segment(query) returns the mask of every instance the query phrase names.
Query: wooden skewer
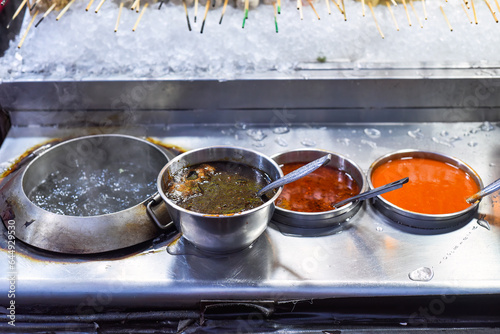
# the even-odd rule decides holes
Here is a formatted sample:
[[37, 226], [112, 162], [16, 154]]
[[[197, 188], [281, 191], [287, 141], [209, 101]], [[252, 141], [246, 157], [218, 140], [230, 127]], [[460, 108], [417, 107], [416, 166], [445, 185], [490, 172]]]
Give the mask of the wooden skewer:
[[417, 21], [421, 28], [423, 28], [423, 26], [421, 22], [417, 13], [413, 4], [413, 0], [410, 0], [410, 5], [417, 19]]
[[273, 4], [274, 17], [275, 25], [275, 29], [276, 33], [278, 33], [278, 29], [277, 16], [277, 10], [275, 2], [271, 3]]
[[61, 17], [65, 14], [70, 7], [75, 1], [76, 0], [72, 0], [64, 7], [56, 18], [57, 21], [59, 21]]
[[37, 10], [31, 20], [18, 46], [19, 50], [21, 48], [28, 33], [39, 12], [39, 10]]
[[102, 6], [105, 1], [106, 0], [101, 0], [96, 9], [95, 8], [95, 13], [99, 13], [98, 12]]
[[134, 33], [135, 31], [136, 30], [139, 23], [145, 11], [149, 4], [150, 3], [145, 3], [145, 5], [144, 5], [140, 14], [132, 30]]
[[473, 12], [475, 24], [478, 24], [477, 16], [474, 3], [474, 0], [471, 0], [471, 4]]
[[140, 0], [134, 0], [134, 1], [131, 7], [130, 8], [131, 10], [135, 10], [135, 8], [136, 8], [139, 1]]
[[[36, 0], [30, 8], [29, 10], [32, 11], [41, 0]], [[2, 5], [3, 5], [5, 1], [6, 0], [2, 1]]]
[[297, 0], [296, 2], [297, 10], [301, 9], [300, 8], [300, 1], [302, 0]]
[[137, 5], [135, 8], [137, 14], [138, 12], [139, 14], [140, 8], [140, 0], [138, 0]]
[[396, 5], [397, 7], [397, 2], [395, 0], [391, 0], [391, 1], [395, 7]]
[[341, 14], [343, 14], [343, 11], [335, 0], [332, 0], [332, 1]]
[[342, 5], [342, 10], [345, 22], [346, 21], [347, 21], [346, 13], [345, 4], [344, 0], [340, 0]]
[[320, 19], [320, 17], [315, 8], [311, 0], [307, 0], [310, 6], [314, 12], [318, 19], [319, 21]]
[[303, 9], [302, 0], [299, 0], [299, 11], [300, 19], [303, 20]]
[[440, 9], [448, 26], [451, 32], [452, 31], [453, 31], [452, 27], [446, 15], [442, 6], [440, 6]]
[[281, 14], [281, 0], [277, 0], [277, 14]]
[[222, 11], [221, 16], [219, 23], [220, 24], [222, 23], [223, 17], [225, 13], [227, 7], [228, 1], [229, 0], [225, 0], [224, 3]]
[[249, 0], [245, 0], [244, 2], [245, 14], [245, 19], [248, 19], [249, 5]]
[[209, 0], [207, 0], [206, 5], [204, 16], [201, 28], [200, 33], [203, 33], [204, 27], [206, 20], [207, 15], [209, 10], [209, 8], [211, 1]]
[[410, 26], [412, 25], [409, 13], [407, 8], [406, 1], [404, 0], [402, 0], [406, 14], [409, 25]]
[[327, 9], [329, 15], [331, 15], [331, 10], [329, 2], [329, 0], [325, 0], [326, 5]]
[[388, 8], [391, 16], [395, 25], [397, 31], [399, 31], [399, 27], [393, 11], [391, 6], [389, 2], [387, 1], [386, 0], [386, 5]]
[[467, 17], [471, 24], [473, 23], [473, 22], [464, 4], [462, 2], [461, 4], [463, 9], [467, 16]]
[[194, 9], [194, 22], [196, 23], [197, 20], [198, 6], [199, 1], [197, 0], [195, 0]]
[[425, 0], [422, 0], [422, 3], [424, 15], [424, 19], [427, 20], [427, 16], [428, 18], [425, 2]]
[[186, 2], [185, 0], [182, 0], [184, 9], [185, 11], [187, 23], [189, 31], [191, 31], [191, 27], [188, 13]]
[[493, 17], [496, 22], [497, 23], [498, 23], [498, 19], [495, 14], [495, 13], [490, 4], [488, 0], [485, 0], [486, 3]]
[[124, 4], [125, 3], [121, 2], [119, 8], [118, 15], [115, 26], [114, 32], [117, 32], [119, 25], [120, 20], [122, 11]]
[[19, 14], [24, 6], [27, 2], [27, 0], [23, 0], [22, 2], [17, 9], [9, 23], [8, 23], [6, 27], [8, 30], [12, 22]]
[[379, 33], [384, 40], [384, 35], [381, 29], [375, 16], [375, 15], [371, 1], [368, 1], [368, 5], [370, 10], [376, 26]]
[[54, 2], [47, 10], [39, 21], [35, 24], [35, 28], [37, 28], [37, 27], [50, 12], [56, 7], [56, 3]]
[[89, 11], [91, 5], [93, 4], [94, 0], [90, 0], [85, 10], [88, 11]]
[[498, 1], [496, 0], [494, 0], [497, 8], [500, 13], [500, 6]]
[[165, 1], [161, 0], [160, 3], [159, 7], [158, 5], [158, 10], [160, 10], [164, 2]]
[[[362, 16], [365, 17], [365, 1], [363, 0], [361, 0], [362, 8]], [[370, 1], [372, 0], [368, 0]]]
[[467, 0], [463, 0], [464, 3], [467, 9], [470, 9], [470, 6], [468, 1]]

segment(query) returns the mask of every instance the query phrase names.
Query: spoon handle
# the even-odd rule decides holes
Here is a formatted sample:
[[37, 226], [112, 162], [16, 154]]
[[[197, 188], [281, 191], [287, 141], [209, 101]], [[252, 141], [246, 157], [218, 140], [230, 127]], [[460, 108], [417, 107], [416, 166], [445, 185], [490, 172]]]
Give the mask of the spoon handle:
[[315, 160], [300, 168], [269, 184], [257, 192], [257, 196], [261, 196], [266, 192], [272, 189], [277, 188], [297, 180], [312, 172], [325, 164], [329, 163], [331, 159], [331, 154], [327, 154], [327, 155]]
[[479, 200], [483, 197], [488, 195], [500, 189], [500, 179], [497, 179], [497, 180], [487, 186], [480, 191], [473, 195], [467, 198], [466, 201], [471, 204], [474, 203]]
[[332, 204], [333, 207], [337, 208], [353, 201], [358, 200], [365, 200], [387, 192], [397, 189], [401, 188], [403, 185], [409, 181], [408, 177], [401, 179], [377, 188], [371, 190], [344, 200], [337, 203]]

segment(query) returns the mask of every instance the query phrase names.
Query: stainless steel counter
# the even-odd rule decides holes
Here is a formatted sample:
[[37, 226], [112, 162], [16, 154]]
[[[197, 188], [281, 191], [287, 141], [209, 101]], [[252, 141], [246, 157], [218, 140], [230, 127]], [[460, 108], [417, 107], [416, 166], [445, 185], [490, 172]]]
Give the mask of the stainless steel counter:
[[[193, 308], [203, 301], [291, 302], [335, 298], [402, 296], [500, 294], [500, 194], [495, 194], [481, 201], [479, 209], [480, 225], [475, 218], [459, 229], [438, 234], [427, 231], [406, 229], [390, 221], [366, 203], [355, 217], [333, 234], [321, 236], [293, 236], [282, 233], [273, 223], [250, 249], [225, 257], [211, 258], [197, 254], [182, 240], [172, 243], [176, 236], [172, 234], [128, 250], [93, 256], [68, 256], [36, 250], [17, 241], [15, 249], [16, 302], [20, 305], [88, 305], [92, 302], [100, 306], [149, 308], [160, 307]], [[281, 151], [309, 146], [336, 151], [354, 160], [366, 171], [372, 162], [381, 155], [400, 149], [423, 149], [450, 154], [464, 161], [477, 171], [486, 185], [500, 176], [500, 129], [496, 123], [479, 122], [427, 123], [332, 123], [333, 119], [318, 120], [307, 124], [290, 122], [285, 130], [285, 123], [269, 111], [268, 124], [253, 125], [249, 123], [192, 125], [172, 124], [144, 125], [131, 124], [120, 128], [100, 127], [65, 128], [45, 127], [12, 127], [0, 150], [0, 160], [3, 168], [29, 148], [48, 139], [90, 133], [125, 133], [138, 136], [147, 136], [188, 149], [219, 144], [228, 144], [256, 149], [270, 155]], [[8, 291], [10, 272], [8, 261], [6, 228], [2, 224], [0, 244], [0, 291]], [[409, 273], [421, 267], [433, 268], [434, 276], [430, 281], [414, 281], [409, 278]], [[0, 304], [8, 303], [7, 295], [3, 292], [0, 296]]]

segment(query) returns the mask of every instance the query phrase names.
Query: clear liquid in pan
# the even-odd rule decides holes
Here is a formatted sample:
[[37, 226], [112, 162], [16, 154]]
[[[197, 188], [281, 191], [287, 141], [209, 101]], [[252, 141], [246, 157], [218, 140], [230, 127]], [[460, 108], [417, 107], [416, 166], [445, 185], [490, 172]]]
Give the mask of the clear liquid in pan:
[[28, 194], [28, 198], [38, 206], [52, 213], [71, 216], [94, 216], [112, 213], [127, 209], [140, 203], [153, 194], [156, 188], [155, 181], [158, 171], [144, 169], [132, 163], [117, 162], [108, 165], [104, 168], [98, 168], [90, 170], [75, 168], [68, 172], [57, 171], [52, 173]]

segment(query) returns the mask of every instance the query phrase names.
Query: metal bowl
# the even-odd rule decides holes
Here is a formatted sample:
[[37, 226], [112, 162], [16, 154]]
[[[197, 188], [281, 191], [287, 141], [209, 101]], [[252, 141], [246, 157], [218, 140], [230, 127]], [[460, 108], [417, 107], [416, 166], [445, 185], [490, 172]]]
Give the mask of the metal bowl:
[[241, 213], [231, 214], [210, 215], [187, 210], [177, 205], [165, 195], [166, 187], [172, 175], [182, 168], [202, 163], [221, 161], [227, 161], [241, 163], [258, 169], [267, 174], [273, 181], [283, 176], [281, 169], [272, 159], [258, 152], [243, 148], [228, 146], [214, 146], [190, 151], [175, 157], [163, 168], [158, 177], [157, 184], [158, 190], [163, 200], [166, 204], [171, 217], [178, 230], [182, 232], [183, 237], [201, 250], [216, 253], [227, 253], [241, 250], [251, 245], [266, 229], [275, 208], [274, 202], [281, 192], [281, 187], [277, 190], [276, 194], [266, 202], [258, 207]]
[[[59, 214], [42, 209], [28, 198], [28, 194], [36, 187], [45, 181], [50, 174], [56, 171], [67, 177], [67, 183], [74, 184], [73, 174], [76, 169], [90, 170], [97, 166], [103, 166], [116, 161], [124, 161], [139, 166], [153, 176], [152, 182], [161, 169], [168, 161], [169, 157], [163, 149], [145, 140], [125, 135], [96, 135], [71, 139], [58, 144], [43, 152], [10, 176], [0, 194], [0, 212], [5, 226], [10, 221], [15, 221], [16, 237], [33, 246], [54, 252], [78, 254], [100, 253], [132, 246], [154, 238], [162, 232], [147, 215], [145, 205], [149, 198], [144, 198], [142, 202], [120, 211], [96, 216], [74, 216]], [[155, 211], [165, 219], [169, 219], [165, 206]], [[153, 187], [151, 193], [156, 192]]]
[[[344, 222], [354, 216], [360, 208], [361, 204], [358, 200], [338, 208], [329, 211], [319, 212], [301, 212], [284, 209], [277, 206], [273, 217], [273, 221], [283, 224], [303, 229], [320, 229], [334, 227]], [[319, 158], [327, 154], [331, 154], [332, 158], [328, 165], [346, 172], [351, 175], [360, 187], [360, 192], [366, 191], [367, 185], [365, 180], [365, 176], [361, 168], [351, 160], [337, 153], [319, 149], [298, 149], [273, 155], [272, 158], [280, 165], [287, 163], [302, 162], [309, 162]]]
[[[382, 213], [396, 223], [408, 226], [414, 228], [438, 230], [441, 229], [449, 229], [469, 221], [475, 214], [478, 208], [478, 202], [461, 211], [447, 214], [426, 214], [409, 211], [396, 206], [379, 195], [372, 200], [373, 205]], [[484, 187], [481, 179], [477, 173], [469, 166], [460, 160], [456, 158], [443, 154], [433, 152], [416, 150], [403, 150], [385, 155], [373, 162], [368, 171], [367, 176], [369, 186], [373, 189], [372, 179], [372, 175], [375, 169], [388, 161], [404, 158], [425, 158], [447, 163], [464, 171], [470, 175], [479, 187], [480, 190]]]

